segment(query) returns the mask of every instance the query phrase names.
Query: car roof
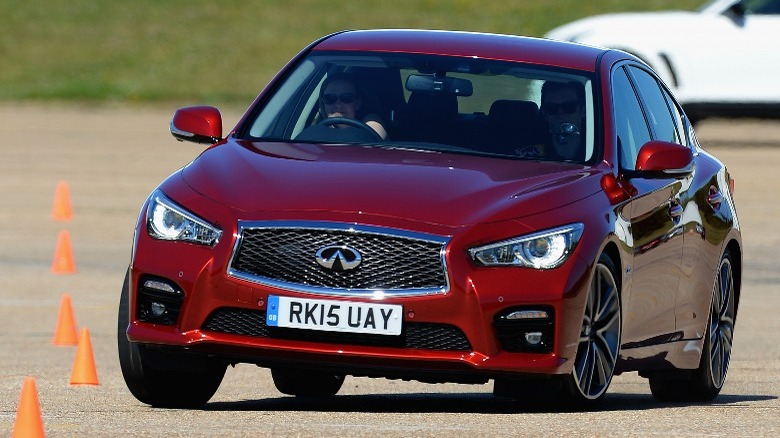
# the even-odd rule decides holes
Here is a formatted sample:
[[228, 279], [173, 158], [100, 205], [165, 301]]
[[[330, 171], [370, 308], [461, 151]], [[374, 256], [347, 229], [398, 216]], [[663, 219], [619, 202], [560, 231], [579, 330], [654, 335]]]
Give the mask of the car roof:
[[347, 31], [327, 36], [312, 48], [316, 51], [367, 51], [430, 54], [437, 55], [475, 57], [479, 58], [530, 63], [548, 66], [568, 68], [592, 72], [596, 70], [598, 58], [605, 53], [605, 49], [567, 42], [538, 38], [497, 34], [454, 31], [398, 29], [378, 29]]

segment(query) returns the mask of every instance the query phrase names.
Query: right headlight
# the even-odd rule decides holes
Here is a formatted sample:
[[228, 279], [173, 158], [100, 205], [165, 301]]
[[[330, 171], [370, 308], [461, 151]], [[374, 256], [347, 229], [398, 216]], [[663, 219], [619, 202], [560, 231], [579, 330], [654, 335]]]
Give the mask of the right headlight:
[[177, 241], [183, 241], [211, 246], [217, 243], [222, 231], [200, 218], [189, 212], [169, 199], [161, 191], [157, 190], [151, 195], [147, 211], [147, 228], [149, 235], [155, 239]]
[[582, 234], [584, 226], [581, 222], [565, 226], [539, 232], [469, 249], [469, 253], [475, 262], [484, 266], [518, 266], [531, 267], [537, 269], [552, 269], [562, 264], [568, 257], [574, 249]]

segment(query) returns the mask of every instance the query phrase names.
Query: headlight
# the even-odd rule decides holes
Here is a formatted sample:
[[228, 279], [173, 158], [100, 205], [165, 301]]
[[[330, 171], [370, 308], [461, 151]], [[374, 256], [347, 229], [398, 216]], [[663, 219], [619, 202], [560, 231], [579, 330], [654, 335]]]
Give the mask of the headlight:
[[507, 240], [470, 249], [469, 253], [474, 261], [483, 266], [522, 266], [540, 269], [550, 269], [561, 265], [571, 253], [582, 235], [584, 225], [579, 223], [569, 225]]
[[188, 242], [206, 245], [215, 245], [223, 232], [212, 225], [190, 213], [167, 198], [161, 191], [157, 190], [152, 194], [147, 211], [147, 229], [150, 236], [156, 239]]

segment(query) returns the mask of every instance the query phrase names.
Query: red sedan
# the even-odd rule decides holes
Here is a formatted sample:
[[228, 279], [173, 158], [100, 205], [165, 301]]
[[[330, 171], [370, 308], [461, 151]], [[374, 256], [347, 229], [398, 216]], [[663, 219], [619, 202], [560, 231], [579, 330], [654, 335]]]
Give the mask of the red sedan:
[[649, 67], [625, 52], [541, 39], [476, 33], [412, 30], [366, 30], [331, 34], [306, 47], [268, 84], [233, 130], [223, 137], [220, 111], [208, 106], [181, 108], [173, 117], [170, 130], [177, 139], [209, 144], [200, 156], [162, 182], [146, 201], [139, 219], [118, 315], [119, 358], [128, 388], [140, 402], [162, 407], [194, 407], [206, 403], [219, 387], [228, 364], [251, 363], [270, 368], [275, 386], [283, 393], [299, 396], [334, 396], [347, 375], [482, 384], [493, 380], [496, 396], [551, 403], [553, 407], [591, 408], [605, 395], [614, 374], [639, 371], [659, 400], [712, 400], [721, 391], [727, 372], [740, 293], [743, 248], [733, 197], [733, 181], [723, 163], [702, 149], [680, 105]]

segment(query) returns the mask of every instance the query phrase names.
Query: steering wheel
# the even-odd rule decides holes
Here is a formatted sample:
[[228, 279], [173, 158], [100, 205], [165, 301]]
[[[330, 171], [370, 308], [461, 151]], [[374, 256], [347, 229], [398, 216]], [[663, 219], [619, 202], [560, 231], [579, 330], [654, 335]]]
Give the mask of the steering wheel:
[[364, 122], [359, 120], [345, 117], [333, 117], [331, 118], [327, 118], [317, 123], [317, 125], [328, 126], [332, 126], [341, 124], [348, 125], [352, 127], [359, 128], [369, 132], [372, 136], [375, 141], [383, 141], [383, 138], [371, 127]]

